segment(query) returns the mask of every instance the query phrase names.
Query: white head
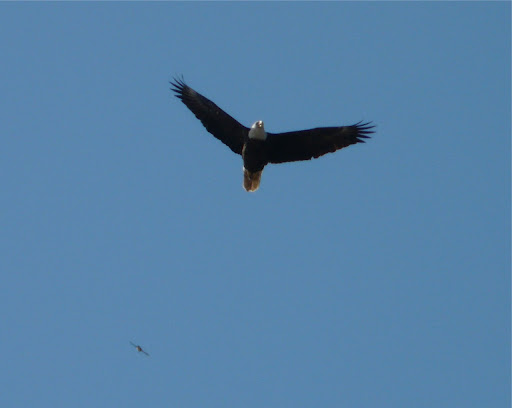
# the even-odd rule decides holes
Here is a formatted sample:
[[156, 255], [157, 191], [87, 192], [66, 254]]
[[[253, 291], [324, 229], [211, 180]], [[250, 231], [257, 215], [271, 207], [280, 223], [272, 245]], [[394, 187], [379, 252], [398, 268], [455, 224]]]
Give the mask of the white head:
[[254, 123], [249, 131], [249, 138], [252, 139], [261, 140], [265, 140], [267, 135], [265, 130], [264, 128], [264, 124], [262, 120], [259, 120]]

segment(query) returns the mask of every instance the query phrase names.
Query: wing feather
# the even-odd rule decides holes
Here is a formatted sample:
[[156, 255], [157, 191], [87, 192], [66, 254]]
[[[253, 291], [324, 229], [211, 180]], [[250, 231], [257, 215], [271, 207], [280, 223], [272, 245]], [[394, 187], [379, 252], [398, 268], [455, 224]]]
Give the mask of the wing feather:
[[267, 133], [268, 159], [269, 163], [279, 163], [313, 159], [356, 143], [364, 143], [364, 139], [369, 138], [373, 131], [374, 126], [370, 122], [364, 123], [360, 122], [351, 126], [331, 127], [326, 127], [275, 134]]
[[183, 78], [179, 79], [175, 78], [173, 82], [170, 83], [172, 87], [171, 89], [176, 95], [201, 122], [207, 131], [229, 147], [234, 153], [241, 154], [244, 140], [249, 130], [221, 109], [214, 103], [191, 88], [184, 82]]

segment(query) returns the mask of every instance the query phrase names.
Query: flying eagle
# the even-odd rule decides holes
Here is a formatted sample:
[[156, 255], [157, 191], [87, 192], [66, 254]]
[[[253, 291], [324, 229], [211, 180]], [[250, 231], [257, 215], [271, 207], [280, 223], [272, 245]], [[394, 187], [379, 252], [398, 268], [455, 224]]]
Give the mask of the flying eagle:
[[353, 144], [362, 143], [373, 131], [374, 126], [369, 122], [364, 123], [361, 121], [351, 126], [325, 127], [281, 133], [271, 133], [266, 131], [262, 120], [256, 121], [249, 129], [241, 124], [211, 101], [187, 85], [183, 78], [179, 79], [174, 78], [171, 89], [175, 94], [202, 123], [206, 130], [230, 148], [233, 152], [241, 155], [243, 160], [244, 185], [245, 191], [254, 192], [259, 188], [262, 172], [265, 166], [270, 163], [280, 163], [307, 160], [319, 157], [327, 153], [333, 152]]
[[144, 355], [149, 356], [149, 354], [145, 351], [144, 351], [140, 345], [137, 345], [130, 341], [130, 344], [135, 347], [138, 352], [141, 353], [146, 354]]

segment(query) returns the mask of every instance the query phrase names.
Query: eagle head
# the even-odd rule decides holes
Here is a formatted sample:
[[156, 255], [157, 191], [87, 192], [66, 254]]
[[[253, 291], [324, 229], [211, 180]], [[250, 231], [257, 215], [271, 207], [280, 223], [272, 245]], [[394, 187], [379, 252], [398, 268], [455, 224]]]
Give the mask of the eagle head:
[[258, 120], [252, 125], [250, 130], [249, 131], [249, 139], [265, 140], [267, 135], [265, 130], [264, 127], [264, 123], [262, 120]]

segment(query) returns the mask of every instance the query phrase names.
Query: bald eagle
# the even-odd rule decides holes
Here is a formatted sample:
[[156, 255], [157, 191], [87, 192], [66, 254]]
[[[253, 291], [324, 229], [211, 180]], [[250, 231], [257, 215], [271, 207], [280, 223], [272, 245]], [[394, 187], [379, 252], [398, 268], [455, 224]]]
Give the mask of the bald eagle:
[[230, 148], [233, 152], [241, 155], [243, 160], [244, 187], [247, 192], [254, 192], [259, 188], [262, 172], [265, 166], [270, 163], [280, 163], [307, 160], [319, 157], [327, 153], [333, 152], [353, 144], [362, 143], [373, 131], [374, 126], [369, 122], [364, 123], [361, 121], [351, 126], [325, 127], [281, 133], [272, 133], [265, 131], [263, 120], [258, 120], [249, 128], [242, 125], [211, 101], [187, 85], [184, 80], [175, 78], [170, 83], [175, 94], [202, 123], [206, 130]]

